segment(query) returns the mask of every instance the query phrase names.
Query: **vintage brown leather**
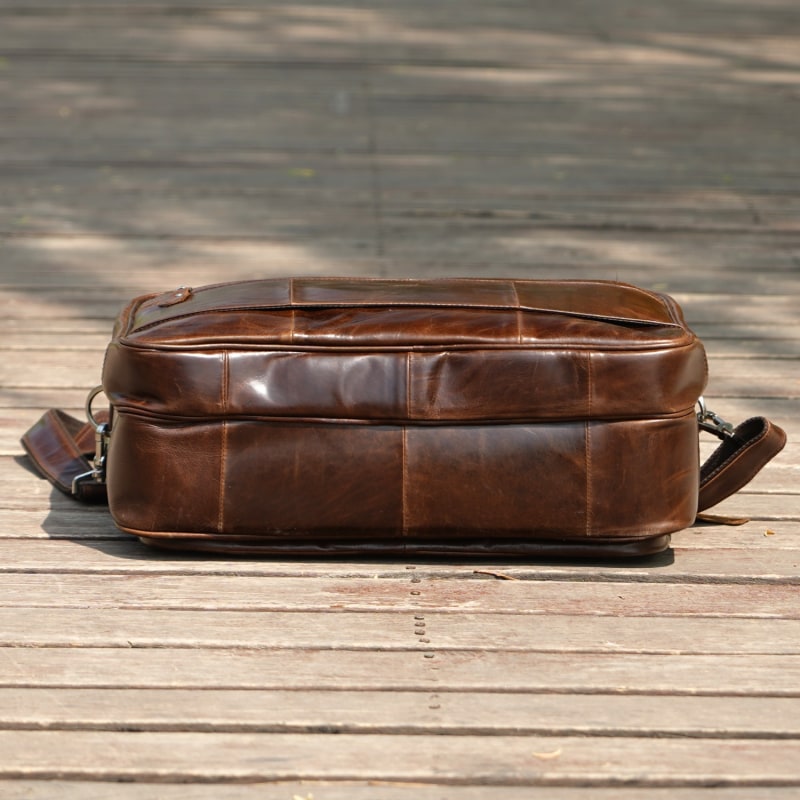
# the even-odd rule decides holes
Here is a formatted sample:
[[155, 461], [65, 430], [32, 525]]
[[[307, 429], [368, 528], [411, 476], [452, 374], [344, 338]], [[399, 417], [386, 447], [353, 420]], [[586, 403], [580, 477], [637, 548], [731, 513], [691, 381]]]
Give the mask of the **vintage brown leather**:
[[[642, 555], [666, 549], [670, 534], [691, 524], [697, 512], [702, 481], [708, 506], [783, 447], [784, 432], [749, 422], [737, 440], [722, 445], [701, 476], [695, 405], [707, 381], [706, 354], [671, 297], [627, 285], [603, 281], [298, 279], [230, 283], [138, 297], [120, 314], [105, 359], [102, 384], [112, 411], [104, 468], [110, 509], [117, 526], [154, 545], [250, 553], [354, 553]], [[51, 426], [78, 434], [73, 423], [53, 415], [26, 435], [26, 450], [41, 464], [57, 449]], [[57, 463], [49, 478], [76, 477], [86, 462]]]

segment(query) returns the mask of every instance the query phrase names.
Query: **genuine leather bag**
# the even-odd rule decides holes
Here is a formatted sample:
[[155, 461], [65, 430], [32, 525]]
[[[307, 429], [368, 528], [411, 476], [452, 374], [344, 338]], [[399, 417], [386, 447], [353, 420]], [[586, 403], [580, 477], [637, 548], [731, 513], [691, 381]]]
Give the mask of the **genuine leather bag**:
[[[672, 298], [628, 285], [603, 281], [298, 279], [230, 283], [138, 297], [121, 312], [105, 357], [102, 388], [110, 403], [110, 418], [95, 419], [87, 428], [59, 412], [51, 412], [24, 436], [26, 450], [54, 484], [88, 500], [106, 495], [116, 525], [146, 542], [165, 546], [250, 553], [338, 554], [641, 555], [666, 549], [671, 533], [692, 524], [698, 512], [739, 488], [785, 444], [785, 433], [760, 417], [733, 430], [711, 412], [694, 410], [708, 378], [705, 351]], [[698, 426], [718, 434], [723, 443], [702, 470], [698, 452]]]

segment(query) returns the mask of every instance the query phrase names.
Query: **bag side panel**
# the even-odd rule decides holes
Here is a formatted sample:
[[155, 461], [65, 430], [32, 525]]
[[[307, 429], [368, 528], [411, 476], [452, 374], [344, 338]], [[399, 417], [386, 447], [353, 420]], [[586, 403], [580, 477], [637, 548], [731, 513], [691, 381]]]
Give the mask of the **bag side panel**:
[[123, 528], [131, 527], [144, 530], [185, 530], [215, 534], [219, 528], [220, 475], [223, 464], [223, 426], [217, 423], [165, 424], [128, 414], [116, 414], [107, 458], [107, 482], [109, 509], [116, 523]]
[[135, 348], [116, 344], [109, 347], [104, 368], [104, 389], [118, 410], [173, 417], [284, 417], [399, 422], [406, 420], [488, 422], [529, 420], [620, 419], [681, 414], [694, 406], [706, 383], [705, 353], [696, 340], [687, 346], [649, 350], [590, 351], [565, 348], [532, 348], [456, 351], [361, 352], [280, 350], [203, 351]]
[[446, 544], [495, 536], [522, 542], [540, 539], [579, 541], [595, 538], [641, 538], [668, 533], [691, 524], [697, 507], [698, 461], [695, 418], [622, 422], [412, 426], [243, 420], [193, 424], [161, 423], [122, 413], [116, 422], [109, 459], [109, 501], [115, 520], [123, 529], [160, 536], [204, 534], [221, 540], [263, 540], [265, 546], [336, 542], [360, 543], [365, 551], [402, 547], [404, 541]]
[[310, 531], [323, 537], [370, 540], [373, 536], [402, 537], [403, 517], [403, 433], [401, 428], [394, 426], [237, 421], [229, 424], [224, 493], [224, 533], [230, 535], [257, 535], [268, 533], [291, 540]]
[[465, 532], [520, 537], [534, 536], [580, 537], [586, 534], [586, 478], [585, 423], [552, 423], [554, 424], [447, 426], [408, 428], [407, 435], [406, 525], [411, 536], [420, 536], [431, 530], [442, 538], [463, 536]]
[[605, 424], [593, 422], [587, 424], [589, 462], [588, 501], [591, 516], [587, 530], [591, 536], [621, 536], [673, 532], [691, 526], [697, 513], [700, 459], [696, 416], [690, 413], [680, 418], [666, 420], [652, 419]]

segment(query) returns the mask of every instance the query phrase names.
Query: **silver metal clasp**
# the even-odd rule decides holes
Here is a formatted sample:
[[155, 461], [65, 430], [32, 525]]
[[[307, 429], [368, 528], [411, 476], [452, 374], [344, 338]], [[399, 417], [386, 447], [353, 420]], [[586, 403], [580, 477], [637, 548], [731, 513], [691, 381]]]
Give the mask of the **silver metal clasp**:
[[92, 404], [95, 398], [103, 391], [102, 386], [98, 386], [91, 390], [86, 400], [85, 409], [87, 418], [95, 429], [95, 453], [92, 461], [93, 469], [74, 477], [71, 486], [72, 495], [78, 496], [80, 485], [90, 480], [96, 483], [104, 483], [106, 475], [106, 460], [110, 435], [110, 424], [103, 422], [99, 422], [94, 415], [92, 409]]
[[704, 399], [701, 395], [697, 401], [700, 410], [697, 414], [698, 423], [701, 429], [711, 433], [721, 439], [733, 437], [734, 433], [734, 426], [706, 407]]

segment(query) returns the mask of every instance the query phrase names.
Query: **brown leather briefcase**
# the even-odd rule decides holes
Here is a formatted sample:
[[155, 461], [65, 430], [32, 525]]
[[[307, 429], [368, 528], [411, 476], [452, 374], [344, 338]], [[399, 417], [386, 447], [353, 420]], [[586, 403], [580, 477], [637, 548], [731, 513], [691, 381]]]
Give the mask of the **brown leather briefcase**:
[[[110, 416], [96, 419], [86, 428], [60, 412], [49, 412], [23, 439], [27, 452], [56, 485], [84, 499], [106, 495], [116, 525], [149, 544], [242, 553], [330, 554], [641, 555], [666, 549], [671, 533], [692, 524], [698, 512], [739, 488], [785, 444], [785, 434], [761, 417], [748, 421], [735, 430], [698, 405], [707, 377], [705, 350], [670, 297], [612, 281], [404, 280], [300, 278], [230, 283], [138, 297], [120, 314], [104, 362], [102, 388], [110, 403]], [[718, 433], [723, 443], [702, 469], [698, 452], [698, 427]]]

